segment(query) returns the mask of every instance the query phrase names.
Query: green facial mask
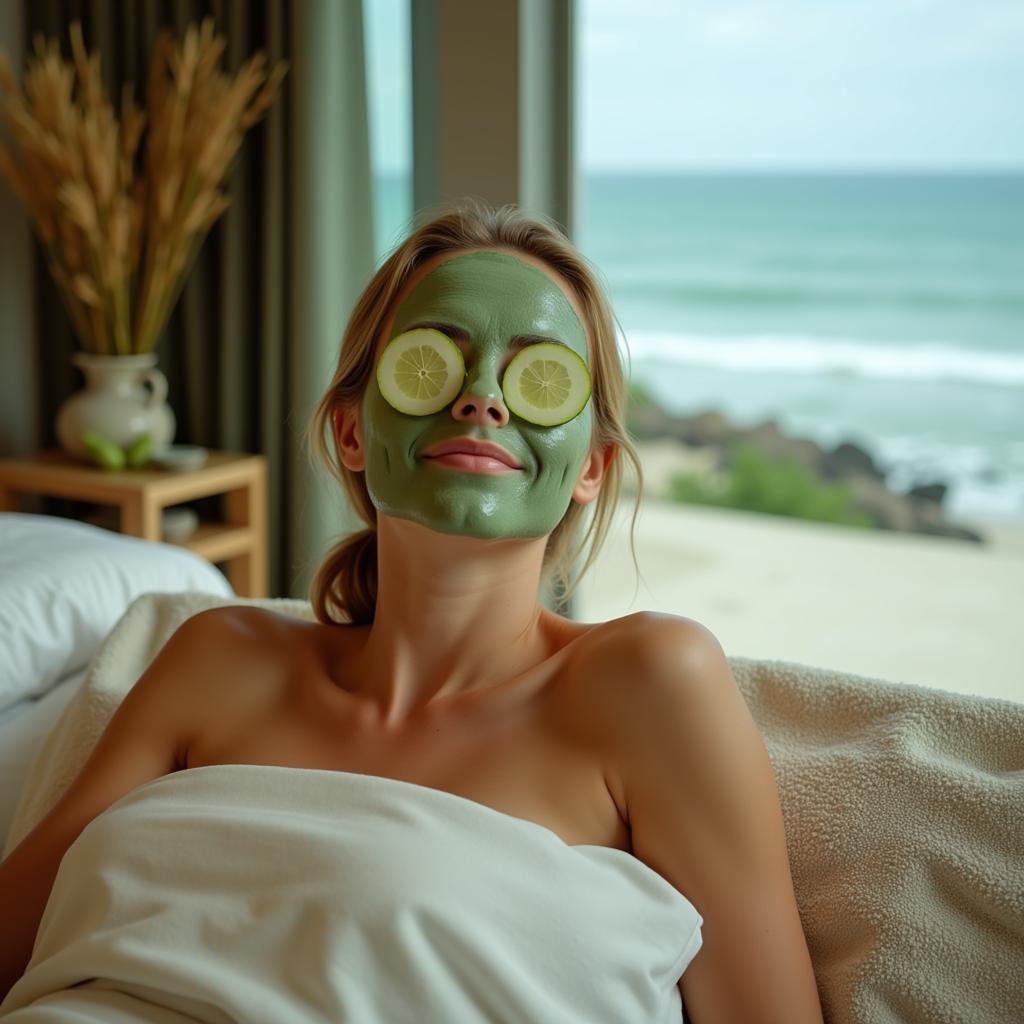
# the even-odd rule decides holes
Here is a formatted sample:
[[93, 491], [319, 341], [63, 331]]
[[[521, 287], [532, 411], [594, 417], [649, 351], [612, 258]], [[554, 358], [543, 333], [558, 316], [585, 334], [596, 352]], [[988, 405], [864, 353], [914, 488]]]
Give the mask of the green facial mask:
[[[465, 421], [452, 415], [464, 394], [502, 400], [500, 383], [505, 368], [519, 349], [509, 344], [518, 335], [554, 338], [568, 344], [590, 367], [586, 331], [560, 287], [539, 269], [512, 255], [491, 250], [456, 256], [437, 267], [413, 289], [396, 311], [388, 341], [419, 325], [429, 325], [449, 335], [462, 350], [467, 372], [465, 384], [454, 403], [431, 415], [413, 416], [400, 412], [383, 399], [373, 373], [361, 403], [361, 422], [365, 448], [367, 488], [376, 508], [386, 515], [412, 520], [440, 532], [467, 535], [483, 539], [546, 536], [558, 525], [568, 508], [576, 480], [591, 448], [592, 423], [590, 401], [574, 419], [551, 428], [532, 424], [509, 413], [509, 423]], [[513, 455], [523, 468], [501, 475], [475, 473], [420, 458], [423, 451], [439, 441], [465, 435], [498, 443]], [[462, 328], [465, 340], [440, 325]], [[384, 347], [379, 345], [374, 367]]]

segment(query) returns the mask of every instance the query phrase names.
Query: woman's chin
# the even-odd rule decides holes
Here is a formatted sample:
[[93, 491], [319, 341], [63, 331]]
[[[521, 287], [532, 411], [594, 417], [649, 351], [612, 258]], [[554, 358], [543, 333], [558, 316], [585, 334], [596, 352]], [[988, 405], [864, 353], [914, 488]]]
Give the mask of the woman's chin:
[[419, 510], [389, 508], [386, 512], [378, 507], [379, 516], [391, 519], [422, 528], [431, 534], [482, 542], [510, 541], [545, 537], [547, 533], [531, 534], [520, 529], [517, 533], [514, 525], [490, 519], [480, 509], [437, 512], [428, 515]]

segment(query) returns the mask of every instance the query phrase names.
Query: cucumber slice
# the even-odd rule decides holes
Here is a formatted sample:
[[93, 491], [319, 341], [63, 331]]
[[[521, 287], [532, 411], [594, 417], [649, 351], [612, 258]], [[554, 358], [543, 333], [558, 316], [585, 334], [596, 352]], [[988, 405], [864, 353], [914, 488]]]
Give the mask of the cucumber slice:
[[397, 336], [386, 345], [378, 362], [376, 374], [379, 390], [387, 402], [399, 411], [411, 415], [427, 415], [439, 411], [455, 399], [463, 386], [466, 371], [462, 352], [448, 336], [434, 329], [421, 328], [405, 332]]
[[585, 362], [578, 354], [565, 346], [553, 343], [538, 343], [523, 349], [511, 360], [504, 374], [502, 385], [503, 395], [507, 406], [514, 414], [531, 423], [546, 426], [558, 425], [573, 419], [584, 409], [591, 394], [591, 378]]

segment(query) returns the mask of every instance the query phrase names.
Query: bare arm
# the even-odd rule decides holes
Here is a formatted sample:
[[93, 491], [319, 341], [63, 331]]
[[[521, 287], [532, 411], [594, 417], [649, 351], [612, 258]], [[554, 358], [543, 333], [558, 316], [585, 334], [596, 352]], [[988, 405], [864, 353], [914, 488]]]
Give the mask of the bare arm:
[[678, 984], [691, 1024], [822, 1024], [822, 1013], [813, 968], [797, 907], [788, 858], [782, 813], [772, 766], [759, 731], [736, 684], [724, 652], [712, 633], [695, 621], [674, 616], [650, 617], [640, 637], [634, 685], [623, 687], [621, 774], [635, 855], [661, 874], [692, 902], [703, 917], [703, 945]]
[[175, 632], [123, 700], [73, 783], [42, 821], [31, 831], [0, 865], [0, 904], [4, 909], [3, 941], [0, 945], [0, 1000], [22, 975], [30, 959], [39, 925], [63, 856], [82, 831], [96, 817], [123, 796], [148, 781], [171, 773], [180, 768], [197, 690], [202, 686], [204, 657], [210, 646], [219, 644], [224, 634], [223, 619], [227, 609], [213, 609], [188, 620]]

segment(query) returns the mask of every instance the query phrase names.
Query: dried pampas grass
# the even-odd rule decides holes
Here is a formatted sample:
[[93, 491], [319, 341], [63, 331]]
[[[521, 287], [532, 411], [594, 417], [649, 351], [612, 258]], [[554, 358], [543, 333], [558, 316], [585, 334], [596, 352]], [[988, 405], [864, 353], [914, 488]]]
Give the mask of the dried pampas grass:
[[[205, 236], [230, 203], [222, 189], [247, 129], [263, 117], [276, 96], [287, 65], [281, 61], [268, 71], [265, 54], [257, 51], [233, 77], [218, 70], [226, 39], [214, 33], [212, 18], [188, 27], [183, 43], [177, 45], [165, 29], [157, 39], [149, 75], [145, 112], [136, 105], [130, 84], [122, 90], [120, 119], [116, 116], [101, 81], [99, 54], [87, 54], [79, 21], [70, 26], [73, 62], [63, 62], [57, 41], [34, 37], [34, 55], [27, 61], [23, 93], [13, 78], [7, 57], [0, 52], [0, 101], [15, 151], [0, 146], [0, 173], [27, 207], [84, 349], [95, 354], [125, 355], [151, 352], [169, 317]], [[137, 154], [145, 129], [144, 152]]]

